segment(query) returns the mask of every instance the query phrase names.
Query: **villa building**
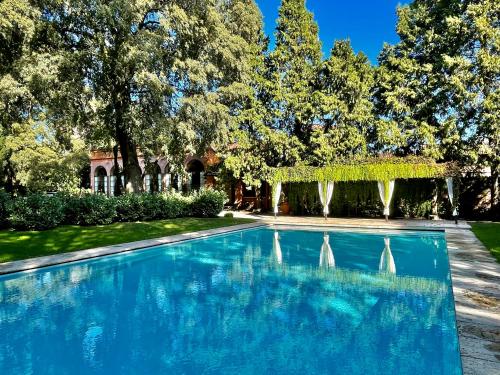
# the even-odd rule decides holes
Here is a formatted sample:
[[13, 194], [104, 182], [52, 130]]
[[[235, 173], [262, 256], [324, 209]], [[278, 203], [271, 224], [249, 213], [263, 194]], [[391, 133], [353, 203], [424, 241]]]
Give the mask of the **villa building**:
[[[212, 187], [216, 185], [216, 173], [212, 172], [220, 163], [220, 159], [213, 150], [209, 149], [203, 156], [193, 155], [185, 157], [184, 166], [188, 176], [180, 176], [171, 170], [167, 159], [160, 157], [151, 159], [147, 171], [144, 156], [139, 155], [139, 162], [143, 174], [144, 192], [162, 192], [172, 190], [183, 192], [188, 192], [205, 187]], [[106, 151], [92, 151], [90, 157], [90, 172], [91, 190], [95, 193], [102, 193], [108, 196], [114, 195], [116, 180], [114, 169], [114, 157], [112, 152]], [[237, 208], [258, 208], [269, 209], [271, 202], [270, 189], [267, 183], [263, 183], [261, 190], [261, 196], [259, 200], [255, 188], [247, 187], [240, 179], [232, 182], [225, 183], [222, 187], [226, 190], [229, 198], [229, 204]], [[117, 163], [122, 168], [123, 163], [120, 155]], [[122, 185], [125, 182], [122, 175]]]

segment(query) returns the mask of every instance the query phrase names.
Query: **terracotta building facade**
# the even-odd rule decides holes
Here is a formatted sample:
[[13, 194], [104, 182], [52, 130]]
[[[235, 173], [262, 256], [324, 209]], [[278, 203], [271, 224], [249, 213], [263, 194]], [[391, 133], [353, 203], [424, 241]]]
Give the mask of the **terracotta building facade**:
[[[139, 162], [143, 176], [144, 192], [159, 192], [173, 190], [181, 191], [185, 192], [193, 190], [198, 190], [202, 187], [214, 186], [215, 182], [215, 177], [210, 173], [206, 173], [209, 168], [218, 164], [219, 160], [213, 151], [209, 150], [203, 157], [195, 156], [187, 156], [184, 163], [187, 176], [182, 176], [173, 172], [168, 162], [165, 158], [151, 158], [147, 169], [145, 158], [139, 155]], [[102, 193], [108, 196], [114, 195], [116, 181], [114, 159], [113, 153], [104, 151], [92, 151], [90, 158], [90, 172], [91, 190], [95, 193]], [[119, 156], [117, 161], [120, 168], [124, 165], [120, 156]], [[122, 175], [122, 186], [126, 185]]]

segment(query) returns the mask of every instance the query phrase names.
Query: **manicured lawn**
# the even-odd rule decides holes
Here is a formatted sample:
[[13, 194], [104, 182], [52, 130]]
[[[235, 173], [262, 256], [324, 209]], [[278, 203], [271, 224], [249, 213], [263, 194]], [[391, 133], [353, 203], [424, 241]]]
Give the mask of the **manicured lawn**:
[[151, 222], [117, 223], [105, 226], [82, 227], [78, 226], [62, 226], [51, 230], [18, 232], [9, 230], [0, 231], [0, 262], [4, 262], [49, 255], [104, 246], [172, 235], [233, 225], [254, 222], [250, 219], [218, 218], [199, 219], [195, 218], [182, 218], [180, 219], [164, 220]]
[[472, 230], [475, 234], [491, 252], [498, 262], [500, 262], [500, 223], [470, 223]]

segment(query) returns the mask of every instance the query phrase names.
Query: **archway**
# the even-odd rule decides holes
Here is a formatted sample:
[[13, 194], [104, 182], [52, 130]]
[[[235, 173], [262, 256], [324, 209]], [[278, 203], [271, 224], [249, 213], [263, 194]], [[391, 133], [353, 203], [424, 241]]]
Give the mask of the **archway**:
[[94, 176], [94, 192], [97, 193], [103, 193], [107, 195], [108, 193], [108, 178], [107, 173], [105, 168], [101, 166], [99, 166], [95, 169]]
[[145, 191], [153, 193], [154, 192], [162, 192], [162, 176], [161, 169], [157, 162], [156, 162], [147, 167], [147, 173], [145, 177]]
[[188, 162], [186, 169], [190, 177], [190, 190], [198, 190], [204, 186], [204, 175], [205, 169], [203, 163], [197, 159], [193, 159]]
[[[115, 172], [115, 167], [113, 166], [110, 172], [110, 195], [112, 196], [116, 195], [117, 191], [117, 185], [116, 187], [117, 180]], [[125, 187], [125, 181], [124, 176], [122, 173], [122, 168], [119, 168], [121, 185], [121, 191], [123, 194]]]

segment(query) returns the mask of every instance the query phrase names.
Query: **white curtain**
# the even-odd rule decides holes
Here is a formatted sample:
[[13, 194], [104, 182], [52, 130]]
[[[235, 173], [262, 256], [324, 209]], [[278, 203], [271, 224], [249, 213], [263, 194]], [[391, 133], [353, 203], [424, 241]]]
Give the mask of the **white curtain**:
[[326, 187], [326, 192], [324, 188], [324, 183], [320, 182], [318, 182], [318, 189], [321, 203], [323, 206], [323, 213], [326, 217], [329, 213], [329, 206], [331, 199], [333, 195], [334, 187], [334, 182], [330, 181], [328, 181]]
[[273, 246], [273, 257], [275, 261], [279, 264], [282, 264], [282, 252], [281, 247], [279, 241], [279, 235], [278, 231], [275, 231], [274, 233]]
[[389, 273], [396, 274], [396, 268], [393, 256], [390, 247], [390, 238], [386, 237], [385, 236], [384, 241], [385, 246], [380, 259], [379, 266], [379, 271]]
[[275, 187], [275, 189], [273, 195], [274, 214], [277, 215], [278, 213], [278, 206], [281, 193], [281, 190], [282, 186], [281, 182], [278, 182]]
[[453, 209], [453, 216], [458, 216], [458, 214], [456, 206], [454, 204], [454, 199], [453, 182], [453, 178], [449, 177], [445, 179], [446, 180], [448, 192], [448, 196]]
[[329, 235], [325, 233], [324, 236], [324, 240], [321, 248], [319, 264], [320, 267], [330, 268], [334, 268], [335, 266], [335, 261], [333, 252], [329, 243]]
[[169, 190], [171, 185], [171, 174], [169, 173], [168, 172], [165, 176], [165, 190]]
[[388, 216], [390, 214], [390, 210], [389, 209], [394, 189], [395, 181], [393, 180], [389, 180], [391, 181], [378, 181], [378, 188], [380, 197], [384, 207], [383, 214]]

